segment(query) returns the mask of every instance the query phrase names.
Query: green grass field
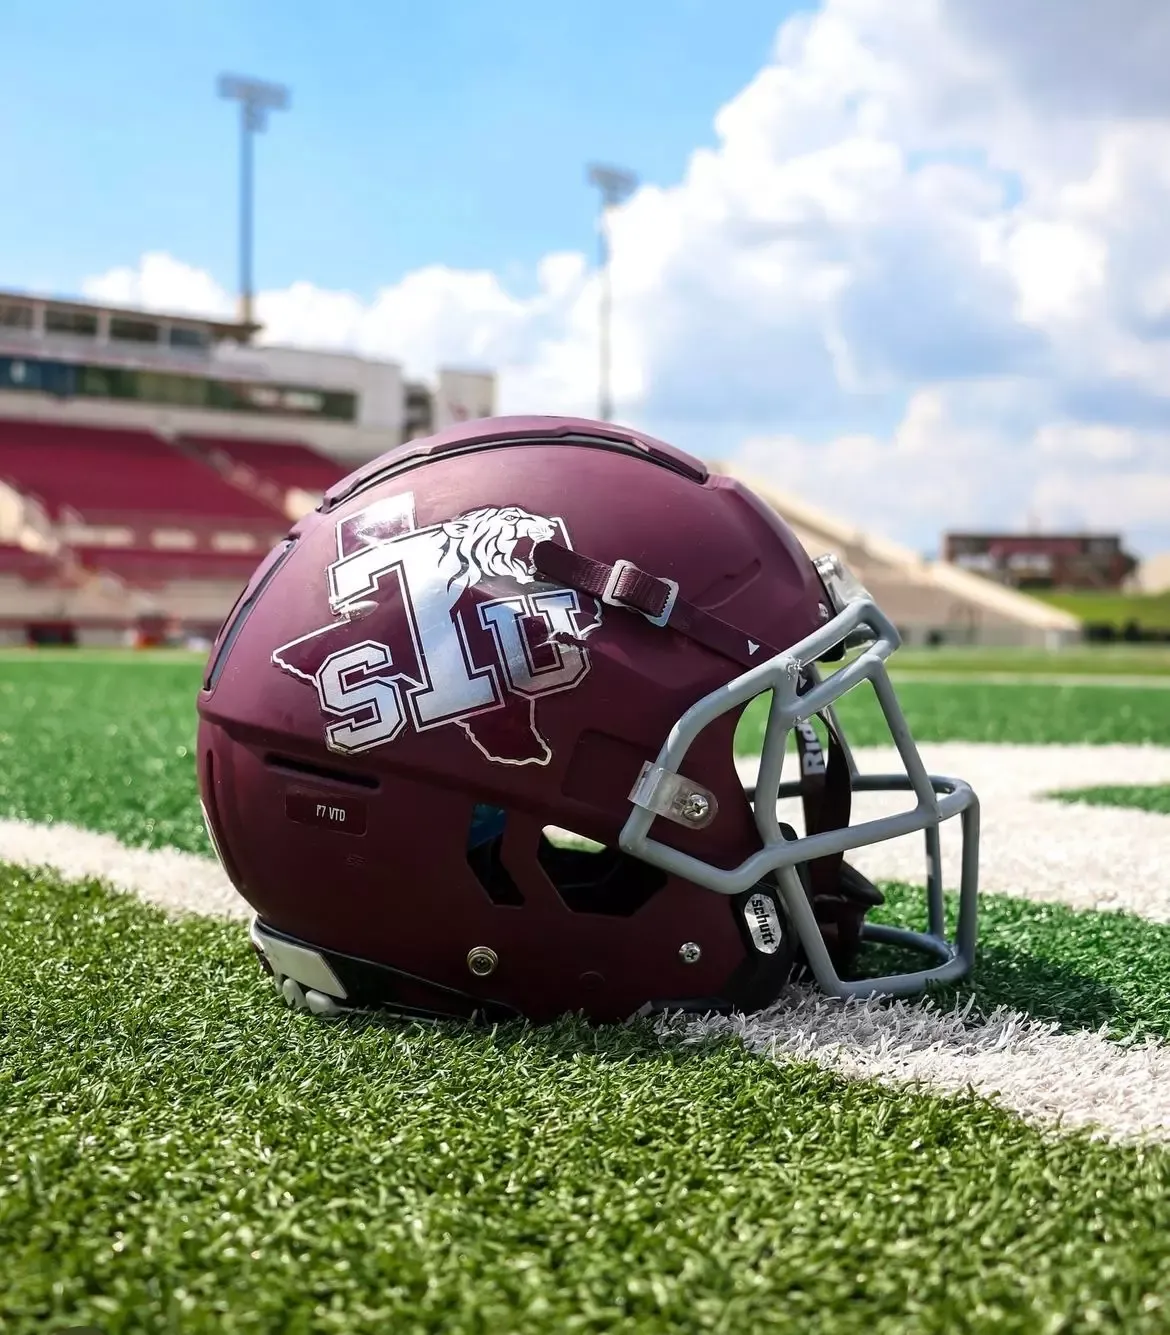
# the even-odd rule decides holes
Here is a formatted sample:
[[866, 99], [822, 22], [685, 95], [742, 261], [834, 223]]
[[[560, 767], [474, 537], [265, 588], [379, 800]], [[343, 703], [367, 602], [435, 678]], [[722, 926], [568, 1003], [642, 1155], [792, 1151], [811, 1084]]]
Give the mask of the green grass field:
[[[0, 1332], [58, 1331], [86, 1323], [104, 1332], [827, 1332], [1170, 1331], [1170, 1146], [1063, 1129], [982, 1095], [845, 1076], [811, 1060], [773, 1059], [743, 1042], [637, 1025], [593, 1030], [572, 1019], [544, 1029], [413, 1025], [359, 1017], [328, 1023], [286, 1010], [260, 972], [239, 926], [192, 915], [178, 920], [96, 883], [0, 865]], [[199, 663], [195, 657], [5, 654], [0, 662], [0, 816], [108, 832], [133, 847], [207, 854], [191, 760]], [[986, 894], [974, 983], [937, 1000], [971, 1006], [972, 1023], [1001, 1007], [1050, 1024], [1055, 1038], [1099, 1033], [1111, 1052], [1170, 1041], [1170, 923]], [[908, 680], [899, 691], [919, 739], [1022, 743], [1149, 742], [1170, 747], [1170, 696], [1147, 687], [991, 685], [968, 667], [969, 682]], [[842, 713], [857, 745], [883, 741], [874, 709], [851, 699]], [[916, 914], [910, 887], [888, 886], [887, 917]], [[1142, 791], [1102, 798], [1166, 812]], [[758, 737], [758, 710], [740, 730], [743, 751]]]
[[[162, 1329], [199, 1331], [504, 1330], [896, 1330], [1166, 1328], [1156, 1286], [1166, 1278], [1170, 1156], [1043, 1134], [979, 1099], [944, 1100], [844, 1081], [807, 1064], [773, 1065], [724, 1042], [699, 1049], [660, 1042], [644, 1027], [596, 1032], [572, 1022], [540, 1031], [412, 1027], [355, 1021], [331, 1026], [286, 1012], [260, 978], [239, 931], [195, 921], [178, 928], [127, 899], [10, 874], [0, 999], [7, 1024], [0, 1083], [6, 1130], [0, 1210], [7, 1329], [40, 1330], [54, 1316], [90, 1320], [108, 1332], [140, 1330], [147, 1311]], [[1144, 981], [1166, 988], [1170, 932]], [[1166, 1008], [1145, 1018], [1166, 1033]], [[1076, 937], [1064, 922], [1050, 938]]]
[[1052, 795], [1060, 800], [1072, 803], [1126, 807], [1164, 814], [1170, 814], [1170, 785], [1107, 785], [1058, 791]]
[[1170, 592], [1155, 594], [1124, 594], [1115, 592], [1067, 591], [1054, 592], [1038, 591], [1033, 595], [1080, 618], [1085, 622], [1110, 625], [1120, 632], [1132, 621], [1144, 630], [1163, 631], [1170, 630]]

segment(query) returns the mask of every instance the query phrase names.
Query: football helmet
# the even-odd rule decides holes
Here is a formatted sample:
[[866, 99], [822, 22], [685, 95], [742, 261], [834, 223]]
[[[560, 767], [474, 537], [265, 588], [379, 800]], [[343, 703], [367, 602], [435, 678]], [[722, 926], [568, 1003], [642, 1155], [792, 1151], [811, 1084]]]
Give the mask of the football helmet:
[[[414, 1016], [548, 1019], [570, 1011], [608, 1022], [659, 1009], [760, 1009], [801, 971], [832, 996], [913, 993], [968, 972], [974, 946], [979, 803], [966, 782], [927, 775], [884, 666], [900, 642], [895, 627], [833, 556], [812, 560], [780, 516], [739, 482], [642, 433], [584, 419], [506, 416], [467, 423], [394, 449], [337, 483], [259, 566], [215, 640], [199, 697], [198, 772], [208, 832], [228, 876], [255, 913], [250, 939], [288, 1001], [320, 1013], [383, 1007]], [[850, 850], [917, 831], [925, 835], [926, 932], [865, 919], [883, 897], [843, 856]], [[906, 770], [895, 776], [859, 775], [833, 707], [842, 694], [869, 682]], [[955, 936], [945, 929], [938, 826], [959, 815], [964, 846]], [[856, 977], [863, 940], [916, 949], [913, 971]], [[746, 785], [735, 755], [736, 724], [753, 701], [764, 739], [756, 778]], [[850, 824], [853, 792], [904, 790], [907, 810]], [[803, 831], [779, 817], [784, 799], [803, 805]], [[784, 774], [790, 749], [799, 777]]]

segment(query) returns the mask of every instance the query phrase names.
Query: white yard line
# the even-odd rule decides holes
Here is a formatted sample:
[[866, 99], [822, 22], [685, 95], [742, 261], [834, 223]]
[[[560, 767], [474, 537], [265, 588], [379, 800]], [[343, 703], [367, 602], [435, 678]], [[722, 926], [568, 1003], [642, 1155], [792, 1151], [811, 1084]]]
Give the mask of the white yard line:
[[1091, 1128], [1096, 1136], [1116, 1140], [1147, 1139], [1170, 1142], [1170, 1045], [1151, 1040], [1124, 1046], [1093, 1032], [1059, 1033], [1057, 1027], [1002, 1008], [975, 1024], [964, 1011], [940, 1012], [923, 1003], [837, 1002], [795, 987], [777, 1006], [753, 1015], [670, 1018], [661, 1023], [662, 1032], [681, 1026], [690, 1042], [726, 1033], [738, 1036], [751, 1050], [774, 1059], [808, 1060], [846, 1076], [920, 1087], [928, 1093], [955, 1094], [969, 1089], [1036, 1123], [1062, 1128]]
[[97, 833], [67, 824], [45, 825], [0, 818], [0, 861], [27, 867], [47, 866], [66, 879], [78, 880], [95, 878], [165, 909], [247, 920], [252, 913], [214, 860], [173, 849], [156, 850], [129, 848], [112, 835]]

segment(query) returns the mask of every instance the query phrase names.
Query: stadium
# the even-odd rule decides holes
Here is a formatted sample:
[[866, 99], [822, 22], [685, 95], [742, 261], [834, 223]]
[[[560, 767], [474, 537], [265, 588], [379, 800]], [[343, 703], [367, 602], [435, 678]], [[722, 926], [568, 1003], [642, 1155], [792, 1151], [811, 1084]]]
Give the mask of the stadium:
[[[234, 319], [177, 302], [0, 290], [0, 1332], [507, 1335], [796, 1331], [831, 1335], [1170, 1332], [1170, 603], [1159, 391], [1142, 389], [1139, 430], [1097, 421], [1151, 365], [1166, 333], [1143, 286], [1140, 357], [1117, 335], [1098, 383], [1075, 358], [1077, 430], [1053, 427], [1066, 386], [1044, 381], [1039, 434], [1026, 424], [1037, 325], [1107, 317], [1072, 289], [1145, 255], [1132, 219], [1096, 253], [1083, 237], [1144, 133], [1165, 135], [1165, 25], [1125, 38], [1112, 74], [1144, 91], [1089, 187], [1063, 154], [1096, 142], [1051, 86], [1090, 68], [1049, 31], [1028, 135], [1003, 110], [1030, 60], [1022, 21], [993, 60], [949, 7], [829, 1], [784, 21], [768, 63], [669, 190], [599, 166], [601, 250], [569, 307], [542, 288], [532, 321], [570, 329], [551, 361], [601, 369], [596, 417], [517, 407], [516, 385], [541, 385], [520, 331], [442, 343], [425, 376], [416, 357], [309, 346], [256, 317], [248, 278]], [[854, 170], [866, 216], [927, 252], [935, 204], [989, 267], [1034, 190], [1048, 210], [1009, 321], [1017, 366], [952, 364], [990, 336], [937, 321], [910, 339], [915, 375], [964, 406], [910, 461], [923, 471], [986, 454], [990, 493], [967, 467], [927, 541], [908, 540], [888, 488], [863, 508], [792, 480], [777, 447], [688, 452], [624, 420], [660, 392], [687, 402], [689, 363], [654, 363], [627, 402], [619, 350], [699, 328], [711, 365], [728, 368], [727, 420], [755, 393], [776, 432], [792, 427], [766, 391], [781, 376], [810, 233], [827, 218], [833, 244], [800, 345], [824, 339], [847, 392], [862, 401], [891, 370], [851, 355], [866, 339], [832, 304], [854, 237], [847, 215]], [[987, 315], [949, 240], [939, 280], [906, 287], [881, 233], [857, 271], [889, 270], [881, 350], [907, 336], [901, 310], [945, 293], [947, 321]], [[508, 144], [556, 98], [545, 79], [515, 112], [519, 31], [469, 67], [493, 86]], [[991, 86], [1001, 98], [977, 134], [1043, 149], [1042, 188], [987, 161], [969, 149], [969, 121]], [[1005, 457], [1048, 467], [1035, 492], [1077, 501], [1041, 525], [1008, 497]], [[569, 11], [526, 17], [556, 78], [589, 40]], [[689, 84], [721, 57], [709, 15], [684, 5], [653, 48], [690, 36]], [[457, 102], [460, 43], [428, 28], [426, 80]], [[690, 226], [683, 269], [640, 309], [636, 283]], [[947, 95], [911, 146], [883, 149], [937, 77]], [[886, 193], [895, 158], [932, 177], [901, 214]], [[347, 180], [338, 135], [318, 133], [318, 175]], [[404, 78], [419, 12], [395, 16], [396, 78]], [[453, 217], [477, 194], [452, 143]], [[636, 132], [640, 91], [618, 76], [623, 134]], [[662, 130], [664, 83], [648, 78], [650, 144]], [[1143, 166], [1138, 199], [1162, 233], [1165, 211]], [[746, 161], [748, 188], [695, 194]], [[750, 325], [753, 295], [779, 274], [762, 326]], [[327, 62], [332, 24], [313, 19], [313, 61]], [[979, 413], [1005, 403], [1006, 453]], [[496, 293], [487, 305], [517, 319], [528, 297]], [[711, 269], [719, 297], [686, 323]], [[707, 226], [732, 239], [699, 263]], [[1150, 92], [1140, 78], [1146, 49], [1160, 53]], [[1087, 100], [1125, 101], [1106, 78]]]
[[261, 557], [333, 482], [389, 446], [493, 411], [494, 380], [489, 374], [439, 368], [434, 385], [409, 383], [396, 365], [340, 355], [251, 345], [256, 328], [0, 293], [0, 636], [5, 643], [101, 645], [211, 639]]
[[[440, 367], [433, 386], [408, 382], [394, 363], [252, 343], [256, 328], [0, 292], [0, 642], [91, 646], [211, 640], [261, 556], [346, 473], [392, 446], [495, 411], [493, 374]], [[1080, 639], [1079, 619], [946, 562], [929, 561], [755, 480], [747, 479], [794, 528], [811, 554], [837, 549], [893, 615], [906, 642], [1058, 647]]]

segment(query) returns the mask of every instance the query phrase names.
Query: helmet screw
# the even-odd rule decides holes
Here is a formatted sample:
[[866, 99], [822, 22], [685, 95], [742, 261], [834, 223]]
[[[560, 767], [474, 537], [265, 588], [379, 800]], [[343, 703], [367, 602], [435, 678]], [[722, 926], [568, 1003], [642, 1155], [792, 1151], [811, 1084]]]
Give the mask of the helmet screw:
[[707, 816], [710, 810], [710, 803], [707, 797], [700, 793], [694, 792], [686, 797], [681, 804], [680, 813], [686, 820], [693, 822], [701, 821]]
[[698, 962], [701, 957], [701, 949], [699, 945], [693, 942], [685, 942], [679, 949], [678, 954], [681, 961], [685, 964], [693, 964]]
[[498, 957], [495, 951], [485, 946], [476, 946], [470, 950], [467, 956], [467, 964], [471, 973], [477, 977], [486, 977], [494, 972], [498, 964]]

